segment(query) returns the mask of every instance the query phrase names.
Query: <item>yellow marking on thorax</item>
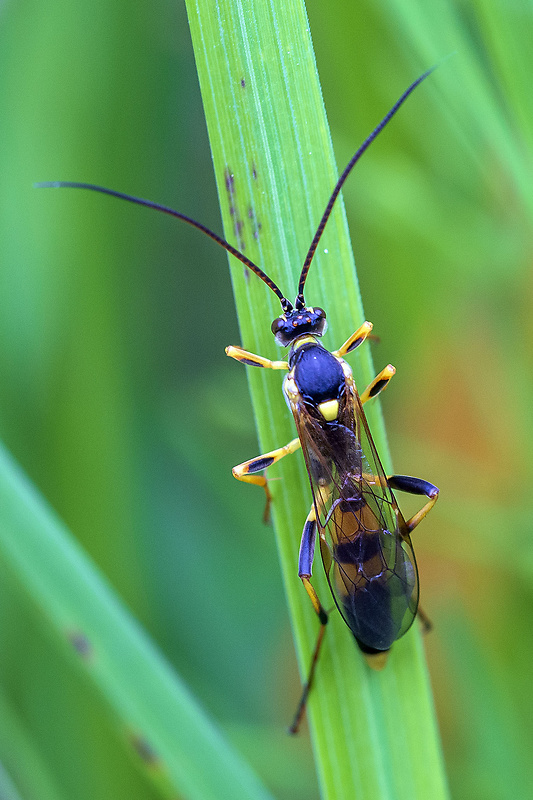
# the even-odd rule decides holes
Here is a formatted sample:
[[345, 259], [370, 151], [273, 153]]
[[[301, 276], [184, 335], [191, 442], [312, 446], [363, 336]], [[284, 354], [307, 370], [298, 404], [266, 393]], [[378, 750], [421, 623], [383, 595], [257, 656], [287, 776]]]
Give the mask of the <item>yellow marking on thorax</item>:
[[294, 351], [300, 347], [304, 344], [311, 343], [316, 343], [316, 338], [311, 335], [305, 335], [295, 341], [292, 346]]
[[318, 409], [326, 421], [332, 421], [337, 419], [339, 411], [339, 404], [338, 400], [330, 400], [322, 403], [318, 405]]

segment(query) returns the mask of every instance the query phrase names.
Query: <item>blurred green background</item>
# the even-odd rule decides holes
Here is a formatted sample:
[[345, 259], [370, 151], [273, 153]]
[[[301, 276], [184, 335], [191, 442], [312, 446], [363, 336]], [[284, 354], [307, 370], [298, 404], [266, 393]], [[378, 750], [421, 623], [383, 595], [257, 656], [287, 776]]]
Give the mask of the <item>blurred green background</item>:
[[[178, 2], [137, 5], [116, 0], [95, 0], [90, 5], [59, 0], [10, 0], [0, 10], [0, 436], [200, 701], [279, 798], [318, 796], [307, 734], [288, 742], [284, 733], [300, 688], [272, 532], [261, 524], [263, 495], [232, 480], [231, 467], [258, 452], [244, 369], [226, 359], [223, 346], [239, 342], [225, 254], [206, 238], [169, 218], [94, 195], [33, 189], [35, 180], [86, 180], [166, 203], [221, 231], [211, 160], [184, 6]], [[531, 246], [532, 10], [526, 2], [426, 0], [381, 3], [308, 0], [308, 9], [324, 96], [340, 168], [414, 77], [454, 50], [364, 158], [344, 192], [367, 317], [381, 340], [373, 345], [376, 367], [392, 361], [399, 371], [383, 400], [395, 470], [429, 479], [441, 488], [441, 501], [416, 535], [424, 608], [436, 626], [426, 642], [452, 793], [457, 800], [526, 797], [531, 787], [533, 612], [532, 456]], [[2, 695], [23, 721], [30, 740], [66, 798], [104, 797], [110, 774], [117, 775], [117, 743], [101, 739], [107, 724], [97, 703], [81, 702], [77, 669], [60, 657], [33, 609], [17, 602], [18, 593], [0, 563], [0, 677]], [[110, 797], [133, 797], [135, 765], [125, 765]], [[73, 760], [95, 777], [92, 788], [74, 778]]]

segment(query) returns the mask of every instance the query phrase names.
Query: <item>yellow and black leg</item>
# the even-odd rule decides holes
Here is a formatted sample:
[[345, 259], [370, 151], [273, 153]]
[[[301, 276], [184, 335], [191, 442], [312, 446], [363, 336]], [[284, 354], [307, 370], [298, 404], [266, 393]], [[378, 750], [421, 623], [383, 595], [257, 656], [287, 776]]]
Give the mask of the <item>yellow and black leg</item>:
[[312, 656], [307, 680], [302, 691], [302, 695], [289, 731], [292, 735], [297, 733], [304, 713], [309, 693], [312, 685], [316, 667], [328, 619], [328, 615], [322, 605], [314, 588], [311, 583], [312, 568], [316, 539], [317, 526], [315, 509], [313, 505], [306, 520], [301, 539], [299, 559], [299, 575], [320, 621], [320, 629]]
[[371, 322], [365, 321], [349, 338], [338, 350], [333, 352], [334, 356], [343, 357], [348, 353], [360, 346], [370, 334], [373, 328], [373, 324]]
[[423, 495], [429, 498], [427, 503], [412, 517], [406, 523], [409, 533], [421, 522], [435, 504], [439, 495], [439, 489], [432, 484], [424, 480], [408, 476], [400, 475], [394, 475], [387, 477], [388, 486], [392, 489], [416, 495]]
[[390, 363], [378, 374], [361, 395], [360, 398], [362, 404], [375, 397], [386, 388], [391, 379], [397, 370]]
[[[409, 519], [406, 523], [407, 530], [410, 532], [417, 526], [428, 513], [435, 504], [439, 495], [439, 489], [432, 484], [424, 480], [407, 476], [396, 475], [387, 477], [387, 482], [390, 488], [416, 495], [423, 495], [429, 498], [428, 501], [419, 512]], [[422, 633], [427, 634], [432, 628], [432, 623], [420, 606], [418, 606], [417, 614], [422, 626]]]
[[254, 354], [234, 346], [228, 346], [225, 350], [227, 355], [246, 365], [273, 369], [278, 370], [288, 370], [288, 362], [282, 361], [273, 361], [262, 356]]
[[235, 478], [241, 481], [257, 485], [263, 487], [266, 495], [266, 503], [264, 517], [265, 522], [269, 521], [271, 497], [266, 476], [254, 474], [266, 469], [284, 457], [296, 451], [301, 446], [299, 438], [295, 438], [285, 446], [260, 456], [254, 458], [234, 467], [232, 471]]

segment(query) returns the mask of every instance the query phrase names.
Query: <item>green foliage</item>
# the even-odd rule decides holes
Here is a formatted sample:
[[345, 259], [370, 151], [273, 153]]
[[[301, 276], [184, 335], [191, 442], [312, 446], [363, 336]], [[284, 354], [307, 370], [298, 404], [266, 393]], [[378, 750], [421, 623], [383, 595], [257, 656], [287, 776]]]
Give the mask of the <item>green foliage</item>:
[[[93, 560], [203, 706], [279, 800], [319, 797], [307, 734], [289, 741], [285, 734], [300, 688], [272, 531], [261, 526], [262, 497], [231, 478], [231, 467], [258, 452], [244, 369], [224, 357], [225, 344], [239, 344], [225, 257], [209, 240], [169, 219], [97, 196], [33, 190], [35, 180], [89, 180], [167, 203], [221, 231], [203, 112], [184, 7], [159, 4], [135, 7], [123, 0], [95, 0], [90, 6], [59, 1], [4, 4], [0, 30], [1, 169], [0, 260], [0, 437], [77, 538], [85, 567]], [[533, 593], [531, 531], [531, 208], [531, 9], [525, 3], [394, 0], [386, 4], [308, 1], [309, 20], [338, 164], [343, 165], [412, 78], [454, 51], [367, 153], [344, 191], [365, 306], [381, 342], [372, 344], [377, 368], [391, 360], [399, 370], [383, 401], [395, 470], [428, 478], [441, 487], [441, 500], [416, 536], [424, 607], [435, 625], [427, 649], [451, 788], [455, 800], [508, 800], [531, 792], [531, 634], [528, 622]], [[14, 569], [12, 557], [23, 541], [8, 536], [4, 482], [1, 509], [0, 794], [9, 798], [163, 797], [168, 789], [135, 753], [109, 698], [53, 619], [54, 604], [31, 591], [45, 580], [57, 600], [56, 560], [28, 556], [32, 576]], [[314, 109], [305, 92], [318, 90], [311, 79], [284, 123], [289, 92], [269, 96], [279, 133], [269, 164], [262, 138], [255, 153], [265, 196], [249, 189], [254, 178], [239, 178], [244, 215], [250, 198], [262, 225], [257, 256], [288, 293], [336, 173], [323, 117], [309, 116], [303, 132], [312, 155], [293, 159], [295, 120]], [[410, 791], [403, 754], [424, 762], [426, 708], [420, 707], [419, 639], [416, 630], [395, 647], [390, 667], [346, 720], [323, 677], [350, 658], [349, 703], [369, 679], [337, 616], [332, 615], [311, 716], [315, 725], [325, 714], [356, 730], [357, 744], [370, 753], [380, 730], [399, 742], [402, 763], [371, 761], [370, 777], [394, 800]], [[309, 298], [327, 308], [332, 324], [326, 343], [338, 344], [360, 320], [340, 207], [329, 226], [323, 252], [309, 280]], [[246, 6], [234, 3], [208, 34], [215, 37], [221, 22], [231, 58], [254, 67], [244, 97], [236, 72], [234, 105], [219, 112], [220, 120], [241, 117], [243, 140], [256, 130], [263, 96], [271, 66], [283, 63], [279, 50], [252, 54], [237, 43], [252, 21]], [[292, 615], [303, 601], [294, 558], [307, 500], [305, 478], [295, 455], [287, 477], [273, 483], [279, 511], [291, 528], [279, 549]], [[270, 399], [256, 411], [263, 445], [279, 445], [292, 435], [276, 374], [250, 374], [254, 394]], [[253, 276], [244, 284], [240, 265], [232, 279], [264, 324], [255, 342], [244, 317], [241, 344], [271, 356], [278, 352], [267, 329], [279, 305]], [[295, 38], [302, 73], [310, 68], [307, 33], [296, 10], [276, 35]], [[305, 604], [296, 620], [303, 666], [317, 626]], [[84, 617], [96, 613], [82, 588], [71, 593]], [[354, 354], [352, 361], [362, 384], [370, 374], [366, 354]], [[373, 737], [362, 743], [367, 707], [377, 708]], [[295, 480], [300, 504], [286, 508], [283, 492]], [[359, 749], [335, 774], [363, 764]], [[296, 58], [282, 54], [289, 71], [271, 79], [295, 75]], [[379, 414], [373, 410], [372, 425], [383, 449]], [[409, 706], [397, 675], [415, 691]], [[238, 137], [227, 152], [227, 163], [242, 146]], [[226, 226], [229, 207], [222, 182], [222, 207]], [[419, 720], [417, 741], [403, 738]], [[281, 421], [280, 434], [269, 431], [274, 416]], [[116, 601], [107, 600], [99, 625]], [[215, 176], [223, 180], [220, 153]]]
[[[305, 12], [302, 5], [231, 2], [218, 4], [216, 15], [209, 2], [189, 4], [189, 15], [224, 223], [227, 237], [267, 270], [277, 284], [295, 294], [301, 265], [336, 179], [333, 155], [318, 82]], [[340, 618], [333, 613], [309, 706], [314, 747], [323, 796], [329, 798], [374, 797], [423, 798], [445, 796], [428, 684], [415, 629], [394, 650], [387, 670], [377, 675], [367, 668]], [[285, 460], [270, 473], [282, 479], [272, 483], [274, 517], [283, 572], [299, 653], [304, 681], [317, 635], [317, 620], [307, 596], [295, 576], [300, 533], [311, 499], [301, 455]], [[338, 205], [323, 235], [306, 290], [307, 301], [325, 306], [330, 326], [325, 342], [334, 350], [364, 321], [342, 204]], [[284, 357], [271, 340], [270, 321], [281, 312], [277, 298], [260, 282], [245, 275], [238, 261], [232, 270], [243, 344], [247, 349], [276, 358]], [[263, 453], [293, 438], [291, 421], [280, 390], [280, 377], [268, 371], [250, 369], [249, 379]], [[354, 359], [356, 379], [362, 387], [374, 373], [368, 347]], [[387, 453], [382, 424], [376, 406], [369, 412], [381, 451]], [[328, 597], [326, 582], [317, 567], [322, 597]]]
[[[20, 474], [6, 452], [0, 452], [0, 501], [2, 508], [1, 547], [5, 572], [4, 585], [12, 584], [11, 600], [34, 635], [48, 667], [55, 660], [67, 681], [80, 684], [68, 702], [72, 717], [59, 723], [59, 739], [71, 737], [75, 747], [78, 724], [76, 713], [82, 718], [89, 717], [95, 727], [92, 732], [116, 747], [115, 766], [125, 769], [118, 757], [121, 749], [134, 762], [146, 785], [138, 788], [139, 796], [175, 797], [177, 792], [191, 798], [269, 797], [205, 718], [177, 677], [160, 658], [139, 628], [123, 610], [111, 590], [97, 574], [61, 525]], [[110, 783], [100, 784], [86, 759], [76, 770], [78, 781], [83, 780], [85, 797], [96, 796], [111, 788]], [[20, 747], [18, 762], [6, 764], [29, 783], [34, 769], [34, 758], [29, 747]], [[52, 697], [43, 694], [40, 704], [42, 715], [52, 721], [65, 700], [53, 696], [58, 687], [52, 687]], [[32, 796], [42, 797], [39, 779], [27, 789]], [[43, 679], [41, 669], [36, 669], [35, 681], [39, 687]], [[90, 695], [94, 708], [83, 708]], [[8, 673], [10, 658], [4, 653]], [[4, 741], [4, 759], [9, 751]]]

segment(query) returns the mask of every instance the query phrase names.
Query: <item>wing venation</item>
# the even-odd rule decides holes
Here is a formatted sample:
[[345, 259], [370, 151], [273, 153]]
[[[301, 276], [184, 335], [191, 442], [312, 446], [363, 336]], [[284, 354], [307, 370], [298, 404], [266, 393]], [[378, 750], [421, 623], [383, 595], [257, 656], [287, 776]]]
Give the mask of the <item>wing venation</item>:
[[322, 558], [333, 597], [344, 619], [363, 648], [369, 650], [387, 650], [412, 624], [418, 605], [418, 577], [414, 554], [406, 527], [382, 467], [353, 381], [347, 378], [338, 418], [328, 423], [299, 397], [290, 401], [310, 479], [319, 532]]

